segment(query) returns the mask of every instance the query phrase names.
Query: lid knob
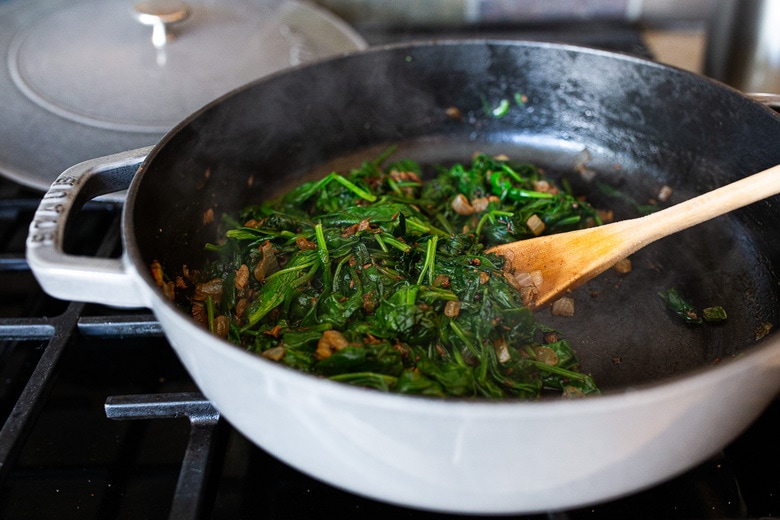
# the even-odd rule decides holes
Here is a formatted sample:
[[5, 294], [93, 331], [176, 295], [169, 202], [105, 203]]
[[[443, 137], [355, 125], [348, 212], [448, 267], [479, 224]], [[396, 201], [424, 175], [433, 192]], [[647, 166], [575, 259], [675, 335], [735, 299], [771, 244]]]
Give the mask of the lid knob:
[[144, 0], [133, 5], [133, 15], [141, 24], [152, 26], [152, 42], [155, 47], [162, 48], [173, 36], [169, 26], [184, 20], [190, 15], [190, 7], [184, 2], [177, 0]]

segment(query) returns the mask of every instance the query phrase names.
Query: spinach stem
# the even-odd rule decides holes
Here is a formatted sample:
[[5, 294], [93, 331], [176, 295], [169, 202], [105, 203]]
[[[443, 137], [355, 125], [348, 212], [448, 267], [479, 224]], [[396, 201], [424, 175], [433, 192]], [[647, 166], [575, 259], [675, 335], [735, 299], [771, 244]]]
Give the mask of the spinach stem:
[[317, 244], [317, 250], [318, 256], [322, 265], [324, 282], [325, 286], [331, 286], [332, 282], [331, 271], [331, 265], [329, 252], [326, 240], [324, 234], [322, 223], [317, 223], [315, 226], [315, 233]]
[[370, 202], [375, 202], [377, 199], [377, 197], [371, 193], [359, 187], [355, 184], [350, 181], [343, 176], [337, 173], [332, 173], [333, 177], [336, 181], [359, 197]]
[[428, 284], [432, 286], [437, 243], [438, 243], [438, 236], [433, 235], [431, 239], [427, 242], [425, 261], [418, 277], [417, 284], [422, 285], [425, 275], [428, 274]]
[[215, 312], [214, 303], [212, 297], [208, 296], [206, 299], [205, 303], [207, 314], [207, 318], [208, 328], [211, 333], [214, 333], [214, 326]]

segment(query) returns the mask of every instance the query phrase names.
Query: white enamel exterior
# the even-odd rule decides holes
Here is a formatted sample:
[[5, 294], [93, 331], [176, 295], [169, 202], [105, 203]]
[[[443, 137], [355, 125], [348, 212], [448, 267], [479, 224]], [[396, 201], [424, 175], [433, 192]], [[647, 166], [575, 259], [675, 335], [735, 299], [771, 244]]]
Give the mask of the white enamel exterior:
[[698, 464], [733, 440], [769, 404], [780, 384], [780, 345], [773, 345], [724, 366], [673, 382], [585, 400], [536, 403], [449, 402], [383, 394], [319, 380], [284, 368], [210, 337], [157, 297], [153, 308], [178, 354], [204, 393], [231, 423], [255, 443], [296, 468], [336, 486], [370, 497], [416, 508], [465, 513], [529, 513], [582, 506], [625, 495], [663, 481]]
[[[44, 289], [56, 297], [117, 305], [150, 307], [198, 387], [232, 425], [263, 449], [305, 473], [346, 490], [380, 500], [416, 508], [463, 513], [528, 513], [584, 506], [628, 494], [663, 481], [702, 462], [734, 439], [759, 415], [780, 390], [780, 343], [776, 338], [745, 355], [684, 377], [583, 400], [527, 403], [449, 401], [384, 394], [318, 379], [286, 368], [213, 337], [161, 296], [148, 275], [139, 273], [140, 253], [131, 249], [118, 261], [64, 256], [61, 250], [62, 229], [72, 203], [89, 178], [106, 170], [97, 159], [65, 171], [43, 199], [28, 237], [28, 261]], [[102, 159], [103, 163], [131, 165], [147, 152], [143, 150]], [[128, 206], [124, 220], [125, 246], [129, 227]]]

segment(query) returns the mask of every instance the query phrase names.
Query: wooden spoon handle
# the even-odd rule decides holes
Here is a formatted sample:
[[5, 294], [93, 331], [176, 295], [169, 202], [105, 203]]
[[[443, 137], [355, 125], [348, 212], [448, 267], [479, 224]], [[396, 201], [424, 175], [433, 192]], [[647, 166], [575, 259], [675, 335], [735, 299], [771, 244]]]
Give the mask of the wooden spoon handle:
[[656, 240], [761, 200], [780, 193], [780, 164], [765, 170], [657, 212], [632, 220], [636, 225], [638, 249]]

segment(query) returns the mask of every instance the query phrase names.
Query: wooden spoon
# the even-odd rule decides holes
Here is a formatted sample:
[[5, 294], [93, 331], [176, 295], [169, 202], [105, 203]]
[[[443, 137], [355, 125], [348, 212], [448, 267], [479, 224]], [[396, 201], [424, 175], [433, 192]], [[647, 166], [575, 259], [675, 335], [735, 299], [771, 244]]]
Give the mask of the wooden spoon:
[[780, 164], [768, 169], [663, 210], [641, 217], [576, 231], [539, 237], [496, 246], [487, 251], [504, 256], [509, 280], [523, 292], [528, 306], [537, 309], [555, 301], [606, 270], [643, 247], [659, 239], [739, 208], [780, 193]]

